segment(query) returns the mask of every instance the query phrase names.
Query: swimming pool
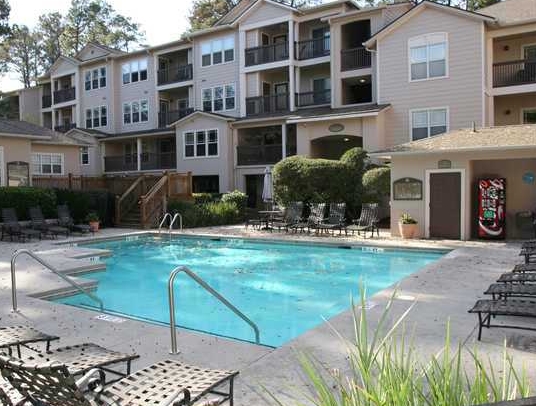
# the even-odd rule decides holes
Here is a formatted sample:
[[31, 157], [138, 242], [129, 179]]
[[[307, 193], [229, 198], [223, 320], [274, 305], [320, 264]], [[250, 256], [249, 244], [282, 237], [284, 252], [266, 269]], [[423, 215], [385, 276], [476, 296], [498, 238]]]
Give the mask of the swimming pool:
[[[103, 300], [106, 311], [122, 315], [162, 323], [169, 323], [167, 284], [170, 271], [178, 265], [186, 265], [238, 308], [259, 326], [261, 344], [277, 347], [350, 307], [351, 297], [359, 298], [359, 283], [362, 279], [369, 295], [384, 289], [442, 256], [445, 252], [384, 249], [368, 247], [342, 247], [313, 244], [268, 242], [242, 239], [214, 239], [198, 237], [176, 237], [159, 239], [152, 236], [141, 237], [95, 243], [86, 246], [111, 250], [114, 254], [106, 259], [107, 271], [88, 275], [99, 282], [96, 294]], [[254, 341], [253, 329], [183, 273], [179, 273], [175, 283], [177, 326], [241, 340]], [[82, 307], [95, 306], [85, 295], [76, 295], [56, 300], [61, 303]]]

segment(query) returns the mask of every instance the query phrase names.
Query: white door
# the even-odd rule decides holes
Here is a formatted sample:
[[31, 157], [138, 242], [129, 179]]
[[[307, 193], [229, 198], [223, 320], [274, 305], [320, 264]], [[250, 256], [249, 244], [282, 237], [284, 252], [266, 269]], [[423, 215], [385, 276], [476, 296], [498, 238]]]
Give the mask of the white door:
[[2, 146], [0, 146], [0, 186], [5, 186], [5, 173], [4, 154], [4, 150]]

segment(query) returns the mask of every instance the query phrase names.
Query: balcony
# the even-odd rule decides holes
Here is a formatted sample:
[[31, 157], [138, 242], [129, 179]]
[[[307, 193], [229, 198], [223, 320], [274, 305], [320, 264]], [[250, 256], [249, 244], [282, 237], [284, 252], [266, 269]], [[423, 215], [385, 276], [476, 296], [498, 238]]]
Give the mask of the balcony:
[[52, 96], [50, 95], [43, 95], [42, 98], [42, 108], [47, 108], [51, 107], [52, 103]]
[[288, 41], [283, 43], [279, 43], [245, 49], [245, 65], [250, 66], [274, 62], [278, 61], [287, 60], [289, 57]]
[[285, 93], [286, 94], [280, 94], [268, 96], [262, 96], [252, 97], [246, 98], [246, 115], [251, 116], [274, 113], [278, 113], [285, 112], [289, 111], [289, 94]]
[[301, 41], [295, 43], [295, 52], [297, 60], [303, 60], [321, 57], [330, 55], [330, 37], [323, 37]]
[[137, 170], [137, 154], [126, 154], [128, 155], [114, 156], [104, 156], [104, 172], [114, 172], [133, 171]]
[[151, 170], [172, 169], [176, 169], [176, 152], [172, 151], [173, 152], [157, 153], [141, 153], [141, 170]]
[[59, 125], [54, 127], [54, 131], [64, 133], [74, 128], [76, 128], [76, 123], [69, 123], [71, 124], [67, 124]]
[[195, 110], [192, 108], [186, 108], [182, 109], [165, 112], [158, 112], [158, 118], [159, 126], [160, 128], [165, 127], [182, 118], [192, 113]]
[[158, 70], [157, 77], [157, 82], [159, 86], [174, 83], [182, 82], [192, 80], [193, 74], [192, 63], [187, 65], [179, 65], [171, 66], [165, 69]]
[[331, 103], [331, 89], [325, 89], [327, 90], [298, 93], [296, 93], [296, 107], [302, 107], [318, 105], [329, 104]]
[[62, 89], [60, 90], [54, 91], [54, 104], [57, 104], [73, 100], [76, 98], [76, 94], [75, 87], [71, 87], [71, 88]]
[[282, 144], [274, 144], [270, 145], [237, 146], [237, 166], [257, 165], [274, 164], [282, 159]]
[[536, 84], [536, 59], [527, 59], [525, 60], [521, 60], [497, 63], [493, 64], [493, 87], [500, 87], [521, 85], [528, 84]]
[[356, 69], [367, 68], [371, 66], [371, 53], [363, 47], [356, 47], [358, 48], [344, 49], [341, 52], [341, 70], [346, 71]]

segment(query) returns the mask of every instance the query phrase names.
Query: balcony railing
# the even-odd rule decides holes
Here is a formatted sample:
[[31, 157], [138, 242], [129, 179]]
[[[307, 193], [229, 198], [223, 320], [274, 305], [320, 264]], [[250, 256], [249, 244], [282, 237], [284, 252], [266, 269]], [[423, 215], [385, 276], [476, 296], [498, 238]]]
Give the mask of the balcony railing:
[[499, 87], [510, 86], [527, 84], [536, 83], [536, 59], [529, 59], [525, 60], [521, 60], [497, 63], [493, 64], [493, 87]]
[[76, 98], [76, 94], [75, 87], [71, 87], [71, 88], [62, 89], [60, 90], [54, 91], [54, 104], [57, 104], [68, 101], [73, 100]]
[[156, 153], [148, 153], [142, 152], [141, 157], [141, 170], [149, 170], [172, 169], [176, 168], [176, 152]]
[[289, 94], [285, 93], [286, 94], [280, 94], [268, 96], [262, 96], [252, 97], [246, 98], [246, 115], [250, 116], [274, 113], [284, 112], [289, 111]]
[[192, 80], [193, 74], [192, 63], [187, 65], [173, 65], [165, 69], [158, 70], [158, 85], [162, 85]]
[[42, 108], [46, 108], [51, 107], [52, 103], [52, 96], [50, 95], [43, 95], [42, 98]]
[[114, 172], [133, 171], [137, 170], [137, 154], [126, 154], [128, 155], [114, 156], [104, 156], [104, 168], [105, 172]]
[[237, 165], [241, 166], [244, 165], [255, 165], [274, 164], [282, 159], [282, 144], [272, 144], [274, 145], [237, 146]]
[[320, 57], [326, 56], [330, 55], [330, 37], [321, 37], [323, 38], [318, 38], [301, 41], [295, 43], [295, 52], [297, 60], [303, 60]]
[[357, 47], [359, 48], [345, 49], [341, 50], [341, 70], [344, 71], [355, 69], [367, 68], [371, 66], [371, 53], [363, 47]]
[[182, 118], [192, 113], [195, 110], [192, 108], [186, 108], [177, 110], [165, 112], [158, 112], [159, 124], [159, 128], [165, 127]]
[[296, 93], [296, 103], [297, 107], [302, 107], [315, 105], [330, 104], [331, 102], [331, 89], [325, 89], [327, 90], [298, 93]]
[[245, 65], [250, 66], [267, 63], [279, 61], [288, 59], [289, 55], [288, 42], [279, 43], [245, 49]]
[[71, 124], [66, 124], [55, 126], [54, 129], [55, 131], [64, 133], [70, 130], [71, 129], [76, 128], [76, 123], [69, 123]]

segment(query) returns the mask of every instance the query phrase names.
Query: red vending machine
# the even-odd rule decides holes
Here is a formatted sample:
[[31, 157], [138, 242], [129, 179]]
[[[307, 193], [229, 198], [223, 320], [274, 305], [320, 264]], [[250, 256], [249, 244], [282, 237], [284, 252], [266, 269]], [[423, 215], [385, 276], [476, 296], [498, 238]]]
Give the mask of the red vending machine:
[[505, 218], [506, 214], [505, 210], [506, 196], [505, 192], [506, 182], [505, 178], [491, 178], [489, 179], [480, 179], [478, 182], [478, 233], [479, 238], [496, 239], [501, 239], [505, 238]]

